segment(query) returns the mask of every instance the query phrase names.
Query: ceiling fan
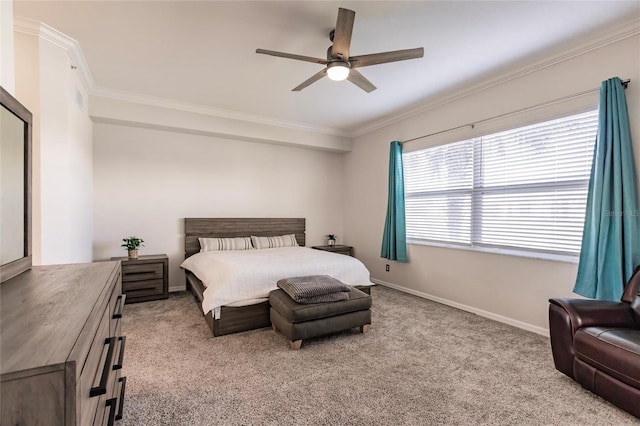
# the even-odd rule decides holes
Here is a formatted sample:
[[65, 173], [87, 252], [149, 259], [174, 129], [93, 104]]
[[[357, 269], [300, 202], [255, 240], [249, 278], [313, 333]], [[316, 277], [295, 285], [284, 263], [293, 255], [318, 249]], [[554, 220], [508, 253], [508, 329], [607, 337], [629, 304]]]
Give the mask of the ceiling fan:
[[350, 46], [355, 14], [353, 10], [339, 8], [337, 20], [335, 29], [331, 31], [329, 37], [333, 44], [327, 49], [327, 60], [323, 59], [262, 49], [256, 49], [256, 53], [316, 63], [327, 66], [325, 68], [291, 90], [300, 91], [315, 82], [326, 76], [335, 81], [341, 81], [346, 79], [368, 93], [376, 90], [376, 86], [364, 77], [356, 68], [423, 57], [424, 51], [422, 47], [418, 48], [355, 56], [350, 56]]

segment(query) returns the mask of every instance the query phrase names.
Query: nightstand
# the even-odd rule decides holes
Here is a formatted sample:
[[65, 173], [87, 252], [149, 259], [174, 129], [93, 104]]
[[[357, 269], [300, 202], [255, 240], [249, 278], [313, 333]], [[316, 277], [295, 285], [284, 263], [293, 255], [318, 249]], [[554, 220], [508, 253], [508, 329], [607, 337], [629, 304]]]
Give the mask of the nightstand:
[[168, 298], [168, 257], [164, 254], [158, 255], [143, 255], [136, 259], [130, 259], [127, 257], [114, 257], [110, 260], [117, 260], [121, 262], [122, 272], [122, 292], [127, 295], [125, 303], [130, 303], [162, 299]]
[[353, 258], [354, 252], [353, 254], [354, 251], [352, 246], [342, 245], [323, 245], [321, 246], [312, 246], [313, 250], [314, 249], [326, 251], [342, 254], [352, 256]]

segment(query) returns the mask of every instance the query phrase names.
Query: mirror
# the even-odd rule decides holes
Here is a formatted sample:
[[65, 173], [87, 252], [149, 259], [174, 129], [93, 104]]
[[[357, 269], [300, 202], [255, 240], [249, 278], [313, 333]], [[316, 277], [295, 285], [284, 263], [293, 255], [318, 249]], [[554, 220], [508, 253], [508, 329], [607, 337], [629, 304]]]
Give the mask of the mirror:
[[0, 283], [5, 281], [31, 268], [32, 263], [31, 242], [31, 151], [32, 117], [31, 113], [4, 89], [0, 86]]

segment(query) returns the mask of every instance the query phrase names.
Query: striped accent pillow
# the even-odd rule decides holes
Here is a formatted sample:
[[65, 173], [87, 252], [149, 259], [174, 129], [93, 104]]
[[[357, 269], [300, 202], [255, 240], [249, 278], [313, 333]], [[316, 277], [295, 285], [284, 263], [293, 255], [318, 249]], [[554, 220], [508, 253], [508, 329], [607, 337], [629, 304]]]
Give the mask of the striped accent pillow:
[[277, 236], [269, 237], [265, 237], [251, 236], [251, 240], [254, 248], [259, 249], [273, 248], [288, 247], [294, 247], [298, 246], [295, 234], [290, 234], [288, 235]]
[[252, 244], [251, 237], [238, 237], [234, 238], [198, 238], [201, 248], [200, 252], [211, 251], [240, 250], [244, 250], [253, 249]]

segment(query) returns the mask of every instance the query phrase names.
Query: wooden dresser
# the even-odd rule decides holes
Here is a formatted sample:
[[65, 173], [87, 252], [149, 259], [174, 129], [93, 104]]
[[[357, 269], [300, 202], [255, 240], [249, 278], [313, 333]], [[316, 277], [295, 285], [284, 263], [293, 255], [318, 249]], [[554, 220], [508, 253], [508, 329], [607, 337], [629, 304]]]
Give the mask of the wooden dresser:
[[6, 425], [109, 425], [122, 415], [126, 379], [121, 375], [126, 339], [121, 334], [121, 318], [125, 300], [121, 290], [121, 268], [119, 262], [100, 262], [87, 264], [37, 266], [0, 285], [0, 370], [1, 424]]
[[168, 258], [166, 254], [158, 254], [156, 255], [144, 255], [140, 256], [136, 259], [130, 259], [127, 257], [114, 257], [110, 260], [120, 261], [122, 266], [123, 293], [127, 295], [126, 302], [131, 303], [168, 298]]

